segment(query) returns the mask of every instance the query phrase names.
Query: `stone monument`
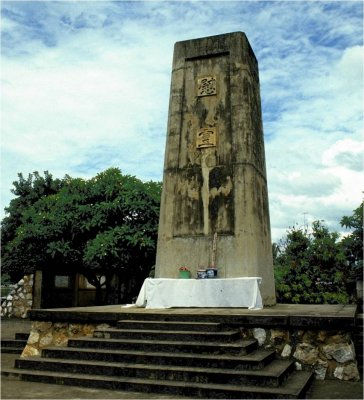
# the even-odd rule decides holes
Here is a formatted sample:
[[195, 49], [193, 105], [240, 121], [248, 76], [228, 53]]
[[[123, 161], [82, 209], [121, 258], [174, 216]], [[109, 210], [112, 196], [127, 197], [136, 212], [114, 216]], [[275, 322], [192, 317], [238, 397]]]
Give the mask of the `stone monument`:
[[275, 304], [275, 289], [273, 271], [268, 197], [259, 84], [258, 64], [252, 49], [244, 33], [237, 32], [175, 43], [170, 96], [168, 124], [156, 265], [156, 278], [178, 278], [178, 266], [188, 266], [195, 278], [197, 270], [212, 266], [218, 268], [218, 278], [253, 277], [262, 277], [261, 292], [264, 306]]

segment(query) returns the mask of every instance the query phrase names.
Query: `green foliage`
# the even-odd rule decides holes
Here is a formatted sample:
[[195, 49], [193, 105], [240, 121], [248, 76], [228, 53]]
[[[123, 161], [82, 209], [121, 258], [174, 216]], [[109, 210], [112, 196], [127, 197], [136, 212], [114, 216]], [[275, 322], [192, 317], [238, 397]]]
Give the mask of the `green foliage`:
[[17, 196], [10, 201], [10, 206], [5, 208], [6, 216], [1, 222], [1, 239], [2, 243], [6, 243], [14, 238], [16, 230], [22, 222], [22, 215], [25, 210], [37, 201], [42, 198], [58, 192], [63, 185], [63, 181], [58, 179], [53, 179], [52, 175], [47, 171], [44, 172], [44, 178], [36, 171], [28, 176], [26, 180], [20, 172], [18, 175], [19, 180], [13, 182], [14, 188], [10, 191]]
[[304, 304], [315, 303], [348, 303], [349, 299], [346, 289], [346, 283], [349, 275], [344, 248], [336, 232], [330, 232], [321, 221], [314, 221], [311, 232], [298, 227], [291, 228], [287, 233], [286, 239], [281, 241], [279, 245], [275, 245], [273, 254], [274, 258], [274, 267], [276, 286], [277, 301], [281, 303], [300, 303]]
[[1, 273], [1, 294], [0, 292], [1, 298], [5, 298], [11, 291], [11, 286], [10, 288], [11, 280], [10, 275], [5, 273]]
[[6, 273], [1, 273], [1, 286], [7, 286], [11, 284], [11, 282], [10, 275]]
[[[22, 248], [15, 247], [17, 241], [19, 241], [18, 234], [18, 229], [24, 222], [24, 216], [29, 208], [34, 205], [37, 201], [60, 191], [64, 184], [64, 180], [54, 179], [48, 171], [45, 171], [43, 177], [36, 170], [25, 179], [22, 173], [18, 174], [18, 181], [13, 182], [14, 188], [10, 191], [17, 196], [10, 201], [9, 206], [5, 208], [6, 215], [1, 222], [2, 265], [2, 270], [6, 271], [10, 274], [12, 282], [17, 282], [25, 273], [29, 272], [31, 268], [29, 264], [31, 261], [26, 253], [22, 253]], [[19, 257], [23, 261], [18, 264]], [[19, 230], [20, 234], [23, 234], [23, 230]]]
[[353, 211], [353, 215], [349, 216], [344, 216], [340, 222], [343, 227], [347, 228], [352, 230], [351, 233], [342, 240], [342, 244], [344, 249], [345, 256], [348, 261], [350, 273], [350, 278], [362, 277], [363, 271], [363, 208], [364, 202], [362, 202], [360, 206]]
[[[82, 273], [100, 289], [99, 277], [104, 274], [109, 281], [113, 274], [121, 275], [125, 278], [145, 279], [154, 263], [158, 221], [161, 184], [153, 182], [144, 183], [135, 177], [121, 174], [119, 169], [111, 168], [88, 180], [65, 177], [57, 191], [51, 191], [46, 195], [42, 195], [21, 210], [19, 221], [12, 238], [5, 243], [3, 254], [3, 269], [8, 272], [17, 271], [28, 274], [36, 269], [52, 268], [56, 271], [76, 271]], [[17, 191], [21, 198], [24, 194]]]

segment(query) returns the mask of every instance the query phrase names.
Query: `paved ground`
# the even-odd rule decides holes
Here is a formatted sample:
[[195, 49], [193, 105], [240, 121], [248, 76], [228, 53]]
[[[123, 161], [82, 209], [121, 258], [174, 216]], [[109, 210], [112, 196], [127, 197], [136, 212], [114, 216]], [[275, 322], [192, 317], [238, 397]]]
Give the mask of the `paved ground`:
[[[177, 396], [148, 394], [135, 392], [124, 392], [108, 390], [94, 389], [76, 387], [34, 383], [20, 381], [9, 378], [1, 377], [1, 399], [148, 399], [182, 398]], [[363, 399], [363, 382], [321, 381], [314, 381], [313, 385], [308, 393], [307, 399]], [[12, 320], [4, 319], [1, 324], [1, 332], [2, 338], [13, 338], [16, 332], [28, 332], [30, 327], [30, 321], [24, 320]], [[1, 368], [8, 368], [14, 366], [14, 361], [19, 355], [3, 354], [1, 358]]]

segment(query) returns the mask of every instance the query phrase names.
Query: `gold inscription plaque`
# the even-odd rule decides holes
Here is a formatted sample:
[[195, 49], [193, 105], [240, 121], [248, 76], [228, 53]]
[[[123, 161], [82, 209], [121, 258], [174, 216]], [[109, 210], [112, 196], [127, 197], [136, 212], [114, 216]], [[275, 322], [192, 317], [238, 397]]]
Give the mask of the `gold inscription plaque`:
[[198, 84], [197, 88], [197, 95], [200, 96], [206, 96], [215, 95], [217, 94], [216, 81], [216, 76], [206, 76], [198, 79], [197, 84]]
[[204, 128], [200, 129], [197, 133], [196, 143], [196, 147], [198, 148], [215, 147], [216, 145], [216, 128], [214, 127], [212, 128]]

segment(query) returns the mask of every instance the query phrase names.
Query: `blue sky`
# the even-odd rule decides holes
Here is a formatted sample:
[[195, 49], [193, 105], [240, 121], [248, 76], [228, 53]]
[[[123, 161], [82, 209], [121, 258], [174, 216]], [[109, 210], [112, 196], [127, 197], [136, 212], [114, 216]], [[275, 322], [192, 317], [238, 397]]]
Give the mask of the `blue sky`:
[[18, 172], [49, 171], [56, 177], [70, 176], [89, 178], [113, 165], [144, 180], [162, 180], [173, 47], [177, 41], [237, 31], [245, 31], [259, 62], [272, 234], [274, 240], [281, 238], [289, 226], [322, 218], [332, 230], [340, 230], [339, 221], [343, 215], [350, 215], [362, 200], [363, 174], [363, 6], [362, 1], [282, 1], [192, 1], [132, 1], [77, 1], [39, 2], [2, 1], [1, 6], [1, 120], [1, 210], [8, 205], [12, 195], [10, 190]]

